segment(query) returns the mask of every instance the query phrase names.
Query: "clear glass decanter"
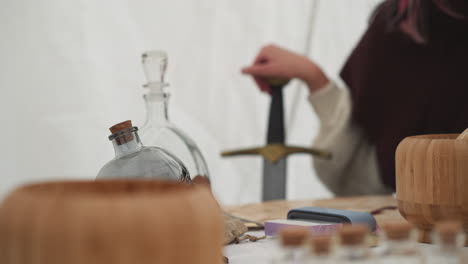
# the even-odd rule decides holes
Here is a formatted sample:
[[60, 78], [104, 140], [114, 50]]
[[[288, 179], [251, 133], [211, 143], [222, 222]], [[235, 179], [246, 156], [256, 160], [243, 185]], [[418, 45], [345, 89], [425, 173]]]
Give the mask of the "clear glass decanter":
[[155, 147], [144, 147], [140, 140], [137, 127], [133, 127], [131, 121], [125, 121], [110, 128], [112, 135], [109, 136], [109, 140], [113, 143], [116, 157], [103, 166], [97, 176], [97, 179], [114, 178], [133, 178], [170, 180], [184, 182], [190, 182], [190, 176], [188, 171], [180, 160], [168, 152], [163, 149]]
[[194, 182], [209, 182], [209, 174], [207, 165], [203, 156], [194, 141], [169, 121], [168, 114], [168, 103], [170, 94], [164, 89], [170, 85], [164, 81], [164, 77], [168, 61], [166, 52], [162, 51], [149, 51], [142, 54], [142, 62], [147, 82], [144, 86], [148, 91], [143, 95], [146, 104], [147, 114], [146, 121], [141, 128], [141, 135], [143, 142], [149, 146], [153, 146], [162, 148], [168, 151], [181, 160], [188, 170]]

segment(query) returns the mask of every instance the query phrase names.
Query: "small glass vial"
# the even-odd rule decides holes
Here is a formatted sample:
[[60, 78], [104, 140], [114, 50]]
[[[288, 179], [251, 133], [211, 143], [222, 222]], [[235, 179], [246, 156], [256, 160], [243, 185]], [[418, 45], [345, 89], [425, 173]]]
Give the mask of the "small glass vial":
[[428, 264], [436, 263], [453, 264], [463, 263], [461, 260], [461, 249], [465, 244], [466, 237], [461, 223], [457, 221], [444, 221], [436, 224], [435, 228], [432, 234], [432, 242], [438, 247], [432, 251], [428, 260]]
[[285, 228], [280, 231], [279, 238], [280, 245], [276, 255], [273, 258], [271, 262], [273, 264], [301, 264], [305, 263], [306, 251], [305, 243], [307, 239], [309, 234], [307, 228], [295, 227], [291, 227], [289, 228]]
[[152, 179], [170, 180], [184, 182], [191, 182], [189, 173], [180, 160], [168, 152], [160, 148], [154, 147], [146, 147], [142, 144], [138, 135], [138, 128], [133, 126], [131, 121], [129, 120], [115, 125], [110, 128], [111, 134], [108, 139], [113, 143], [115, 154], [115, 158], [105, 164], [98, 174], [96, 179], [115, 178]]
[[350, 263], [375, 263], [370, 252], [368, 244], [368, 236], [369, 230], [367, 226], [363, 225], [357, 225], [345, 224], [339, 231], [340, 248], [337, 251], [337, 263], [343, 263], [341, 264]]
[[398, 222], [389, 223], [382, 225], [383, 232], [382, 239], [381, 250], [378, 255], [378, 263], [383, 264], [391, 264], [395, 263], [402, 264], [423, 264], [424, 260], [423, 256], [416, 244], [417, 232], [412, 225], [407, 222], [400, 221]]
[[332, 264], [336, 263], [336, 259], [335, 259], [333, 247], [334, 247], [333, 238], [332, 236], [314, 236], [310, 238], [309, 246], [310, 246], [308, 255], [305, 264]]

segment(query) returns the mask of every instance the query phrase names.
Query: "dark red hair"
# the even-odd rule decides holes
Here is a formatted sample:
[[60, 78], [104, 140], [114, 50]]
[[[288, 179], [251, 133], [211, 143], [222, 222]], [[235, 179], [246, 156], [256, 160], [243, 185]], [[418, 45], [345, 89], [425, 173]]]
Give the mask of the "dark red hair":
[[432, 8], [437, 8], [449, 15], [461, 19], [466, 19], [468, 16], [468, 0], [386, 0], [376, 10], [371, 18], [372, 21], [377, 14], [386, 17], [388, 30], [400, 30], [406, 34], [418, 44], [423, 44], [428, 42], [430, 37], [429, 28], [430, 13]]

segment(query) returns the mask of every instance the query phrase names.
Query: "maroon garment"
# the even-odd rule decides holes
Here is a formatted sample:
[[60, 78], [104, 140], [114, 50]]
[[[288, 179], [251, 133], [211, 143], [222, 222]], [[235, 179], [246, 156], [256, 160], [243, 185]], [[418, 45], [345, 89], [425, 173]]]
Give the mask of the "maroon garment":
[[437, 133], [459, 133], [468, 127], [468, 21], [453, 18], [440, 11], [433, 3], [428, 1], [426, 33], [429, 40], [422, 45], [400, 30], [389, 30], [389, 19], [381, 10], [377, 13], [369, 28], [349, 58], [342, 71], [341, 75], [350, 90], [353, 106], [353, 121], [361, 128], [371, 144], [375, 145], [382, 181], [388, 186], [395, 188], [395, 151], [398, 144], [405, 137], [413, 135]]

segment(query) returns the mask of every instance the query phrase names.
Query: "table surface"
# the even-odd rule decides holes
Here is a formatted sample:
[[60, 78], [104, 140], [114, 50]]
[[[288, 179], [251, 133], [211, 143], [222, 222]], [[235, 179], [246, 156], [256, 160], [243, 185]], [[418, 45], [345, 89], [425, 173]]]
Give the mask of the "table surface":
[[[225, 211], [236, 216], [250, 220], [263, 223], [265, 220], [278, 219], [285, 219], [287, 214], [290, 209], [307, 206], [311, 206], [350, 210], [366, 212], [379, 211], [379, 209], [387, 207], [396, 207], [397, 203], [395, 198], [391, 196], [363, 196], [359, 197], [348, 197], [318, 200], [284, 201], [286, 200], [277, 201], [273, 201], [235, 206], [230, 206], [224, 207]], [[239, 244], [225, 246], [225, 254], [229, 259], [231, 263], [241, 263], [245, 264], [252, 263], [258, 264], [265, 263], [269, 263], [272, 252], [275, 252], [277, 248], [276, 243], [276, 239], [270, 237], [265, 240], [254, 242], [243, 242]], [[384, 210], [374, 215], [378, 224], [380, 225], [388, 221], [404, 220], [397, 209], [392, 210]], [[263, 235], [263, 230], [250, 233], [259, 236]]]
[[[347, 197], [318, 200], [308, 200], [288, 201], [284, 200], [272, 201], [235, 206], [230, 206], [224, 207], [225, 211], [233, 215], [254, 221], [263, 223], [265, 220], [280, 219], [285, 219], [288, 211], [294, 208], [309, 206], [322, 207], [357, 211], [370, 212], [387, 207], [396, 207], [397, 203], [396, 199], [392, 196], [361, 196], [357, 197]], [[385, 210], [373, 215], [379, 225], [385, 222], [389, 221], [404, 220], [396, 208], [390, 210]]]

